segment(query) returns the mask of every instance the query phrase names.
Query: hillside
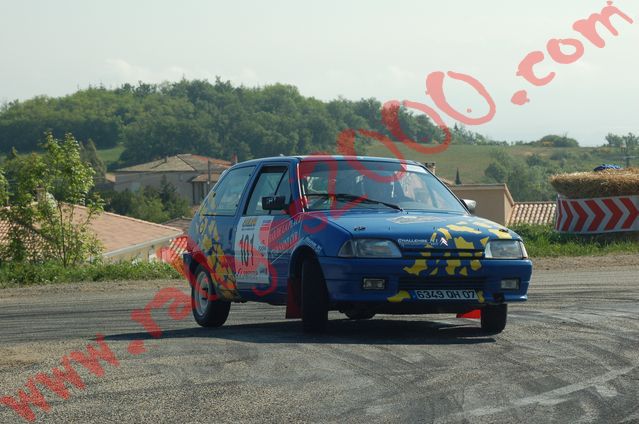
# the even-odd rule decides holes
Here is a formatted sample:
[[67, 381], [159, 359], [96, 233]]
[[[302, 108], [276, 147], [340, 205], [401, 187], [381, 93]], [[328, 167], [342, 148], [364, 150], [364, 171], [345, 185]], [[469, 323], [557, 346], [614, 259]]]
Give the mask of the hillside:
[[[568, 170], [592, 170], [595, 166], [605, 163], [622, 163], [619, 152], [606, 148], [582, 147], [538, 147], [522, 145], [506, 146], [460, 145], [452, 145], [445, 151], [436, 155], [425, 155], [411, 150], [400, 144], [399, 149], [407, 158], [421, 162], [436, 162], [438, 175], [454, 181], [457, 169], [459, 169], [462, 183], [474, 183], [495, 182], [483, 173], [494, 159], [496, 151], [504, 151], [517, 158], [525, 159], [535, 154], [540, 156], [543, 160], [560, 168]], [[389, 152], [382, 144], [369, 146], [367, 153], [373, 156], [388, 156]], [[563, 158], [554, 160], [550, 158]]]
[[[446, 151], [436, 155], [425, 155], [400, 145], [399, 150], [408, 158], [421, 162], [437, 162], [437, 174], [447, 179], [454, 181], [457, 169], [459, 169], [462, 182], [466, 184], [496, 182], [483, 173], [494, 159], [495, 152], [500, 150], [505, 151], [516, 157], [524, 159], [534, 154], [540, 155], [546, 161], [572, 169], [590, 170], [603, 163], [622, 163], [619, 153], [606, 148], [583, 147], [573, 148], [534, 147], [521, 145], [509, 146], [460, 145], [451, 145]], [[122, 145], [113, 148], [98, 150], [98, 154], [107, 166], [117, 162], [124, 149]], [[366, 149], [366, 154], [372, 156], [387, 157], [392, 156], [382, 144], [373, 144]], [[561, 156], [567, 158], [562, 160], [552, 160], [551, 157]]]
[[[399, 149], [406, 158], [422, 162], [435, 162], [437, 166], [436, 174], [451, 181], [455, 180], [458, 168], [463, 184], [504, 182], [508, 184], [515, 201], [536, 201], [553, 199], [556, 195], [547, 178], [556, 173], [589, 170], [603, 163], [621, 163], [619, 151], [606, 147], [538, 147], [527, 145], [501, 146], [479, 145], [451, 145], [445, 152], [435, 155], [424, 155], [399, 145]], [[98, 151], [99, 155], [107, 165], [116, 163], [124, 147], [119, 147]], [[365, 148], [365, 154], [373, 156], [387, 157], [391, 155], [382, 144], [373, 144]]]
[[[155, 85], [140, 83], [137, 87], [127, 84], [115, 89], [91, 88], [63, 97], [37, 97], [29, 100], [11, 102], [0, 107], [0, 152], [7, 154], [14, 148], [23, 153], [37, 150], [45, 132], [52, 132], [55, 137], [62, 138], [65, 133], [71, 133], [82, 142], [92, 139], [98, 149], [124, 148], [118, 158], [122, 165], [139, 163], [181, 153], [196, 153], [228, 159], [236, 155], [240, 160], [282, 154], [310, 153], [316, 151], [334, 151], [336, 137], [343, 129], [360, 128], [383, 133], [387, 131], [381, 121], [381, 102], [373, 98], [352, 101], [341, 98], [325, 101], [301, 95], [295, 86], [278, 84], [252, 88], [232, 85], [219, 79], [212, 83], [204, 80], [182, 81]], [[407, 135], [412, 138], [441, 139], [441, 132], [426, 116], [416, 115], [402, 109], [399, 113], [399, 120]]]
[[[425, 155], [400, 145], [399, 150], [403, 153], [405, 158], [423, 162], [437, 162], [437, 174], [454, 182], [458, 167], [463, 184], [468, 184], [494, 182], [483, 173], [493, 159], [495, 151], [503, 150], [516, 157], [524, 159], [534, 154], [540, 155], [543, 159], [555, 164], [567, 166], [576, 169], [589, 170], [603, 163], [621, 163], [620, 154], [605, 148], [585, 147], [538, 147], [517, 145], [513, 146], [483, 146], [462, 144], [450, 146], [445, 152], [434, 155]], [[117, 162], [124, 148], [122, 145], [109, 149], [98, 150], [98, 154], [106, 165]], [[392, 155], [382, 144], [373, 144], [366, 149], [366, 155], [385, 157]], [[551, 157], [564, 156], [565, 160], [552, 160]]]
[[[182, 153], [200, 154], [229, 160], [236, 156], [240, 161], [258, 157], [326, 152], [337, 153], [337, 135], [345, 129], [364, 129], [393, 138], [381, 119], [382, 103], [374, 98], [354, 100], [340, 98], [324, 101], [302, 95], [295, 86], [282, 84], [253, 87], [236, 86], [218, 79], [213, 82], [202, 80], [182, 80], [175, 83], [126, 85], [113, 89], [93, 87], [62, 97], [41, 97], [5, 104], [0, 107], [0, 154], [8, 154], [15, 147], [20, 154], [38, 150], [45, 131], [59, 138], [70, 132], [83, 143], [95, 146], [104, 162], [112, 169]], [[547, 177], [556, 173], [591, 169], [600, 163], [620, 163], [623, 149], [631, 156], [639, 141], [632, 133], [627, 136], [609, 135], [605, 141], [616, 148], [578, 148], [578, 141], [565, 136], [549, 134], [541, 139], [512, 146], [507, 142], [493, 140], [456, 124], [451, 128], [452, 144], [445, 152], [430, 157], [399, 146], [406, 158], [437, 163], [437, 173], [453, 181], [458, 168], [463, 183], [506, 182], [517, 200], [546, 200], [555, 196]], [[406, 136], [420, 142], [443, 139], [442, 131], [425, 116], [400, 108], [398, 114], [399, 123]], [[360, 154], [388, 156], [390, 152], [377, 142], [369, 138], [357, 142]]]

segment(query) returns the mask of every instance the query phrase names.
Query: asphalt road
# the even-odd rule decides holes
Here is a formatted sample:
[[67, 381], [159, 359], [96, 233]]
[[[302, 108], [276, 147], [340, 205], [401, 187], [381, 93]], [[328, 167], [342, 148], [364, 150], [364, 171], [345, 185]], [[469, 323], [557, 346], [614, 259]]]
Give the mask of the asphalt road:
[[[158, 288], [179, 284], [175, 282], [72, 285], [0, 290], [0, 396], [15, 396], [38, 372], [48, 372], [72, 351], [83, 350], [101, 333], [119, 361], [118, 367], [104, 363], [101, 378], [74, 364], [86, 388], [70, 388], [67, 400], [39, 385], [50, 407], [49, 413], [33, 406], [36, 422], [276, 422], [396, 422], [618, 422], [639, 423], [639, 266], [598, 270], [536, 270], [528, 303], [511, 306], [507, 330], [498, 336], [482, 336], [477, 321], [442, 316], [377, 317], [371, 321], [351, 322], [334, 313], [328, 335], [317, 336], [302, 335], [299, 321], [283, 319], [283, 308], [257, 304], [233, 305], [227, 326], [214, 330], [198, 328], [190, 315], [184, 320], [173, 320], [165, 310], [152, 314], [163, 331], [160, 339], [151, 338], [129, 314], [149, 302]], [[25, 422], [14, 410], [0, 404], [0, 423]]]

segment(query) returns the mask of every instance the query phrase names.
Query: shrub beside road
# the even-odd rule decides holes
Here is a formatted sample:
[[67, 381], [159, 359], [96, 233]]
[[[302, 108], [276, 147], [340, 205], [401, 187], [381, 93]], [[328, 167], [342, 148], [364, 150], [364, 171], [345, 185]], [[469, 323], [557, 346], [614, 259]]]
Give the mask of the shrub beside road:
[[125, 262], [111, 263], [100, 263], [84, 264], [80, 266], [65, 267], [55, 262], [48, 262], [39, 264], [21, 263], [6, 263], [0, 266], [0, 288], [13, 287], [41, 284], [62, 283], [91, 281], [95, 282], [104, 281], [139, 280], [173, 279], [181, 277], [176, 270], [168, 264], [160, 262], [149, 262], [129, 263]]
[[557, 233], [551, 226], [535, 225], [518, 225], [510, 227], [523, 238], [527, 250], [531, 258], [571, 256], [583, 256], [639, 253], [639, 238], [636, 233], [625, 233], [598, 235], [574, 235]]

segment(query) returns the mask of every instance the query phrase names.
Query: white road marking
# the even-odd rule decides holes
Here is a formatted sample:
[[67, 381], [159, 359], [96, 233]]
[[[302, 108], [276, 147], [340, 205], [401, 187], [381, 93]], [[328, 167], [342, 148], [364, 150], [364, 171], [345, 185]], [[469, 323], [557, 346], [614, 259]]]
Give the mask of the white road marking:
[[568, 385], [539, 394], [511, 401], [509, 404], [501, 407], [483, 407], [461, 412], [447, 416], [446, 418], [463, 418], [476, 417], [497, 414], [515, 408], [522, 407], [538, 403], [545, 405], [553, 405], [566, 401], [561, 397], [595, 386], [599, 392], [600, 387], [605, 387], [606, 383], [628, 373], [636, 368], [636, 366], [630, 366], [621, 369], [613, 370], [601, 375], [579, 382]]

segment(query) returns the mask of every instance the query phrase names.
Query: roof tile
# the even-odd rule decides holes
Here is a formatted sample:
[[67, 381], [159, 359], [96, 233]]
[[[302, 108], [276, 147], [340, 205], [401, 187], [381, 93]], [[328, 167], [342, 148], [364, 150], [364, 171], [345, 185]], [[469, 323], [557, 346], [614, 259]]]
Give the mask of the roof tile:
[[220, 171], [230, 167], [232, 163], [225, 160], [190, 154], [179, 154], [177, 155], [168, 157], [161, 159], [116, 170], [115, 172], [169, 172], [173, 171], [192, 172], [207, 172], [210, 161], [212, 171]]
[[556, 202], [516, 202], [513, 208], [508, 225], [521, 224], [534, 224], [545, 225], [554, 223], [556, 210]]

